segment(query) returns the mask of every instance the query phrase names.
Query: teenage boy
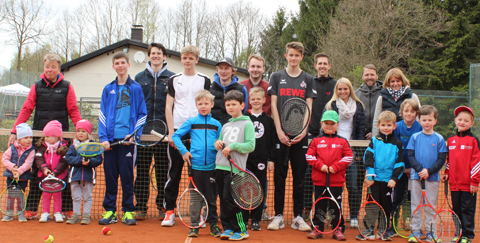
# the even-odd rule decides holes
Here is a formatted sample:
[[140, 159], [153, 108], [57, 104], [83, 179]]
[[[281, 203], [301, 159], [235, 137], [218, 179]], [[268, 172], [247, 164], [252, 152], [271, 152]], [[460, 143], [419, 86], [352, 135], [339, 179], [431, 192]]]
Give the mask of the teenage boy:
[[[256, 54], [252, 54], [248, 59], [248, 65], [247, 69], [249, 73], [249, 79], [244, 80], [239, 82], [245, 86], [248, 92], [255, 87], [259, 87], [263, 89], [265, 94], [265, 101], [262, 108], [267, 115], [271, 116], [271, 97], [267, 95], [269, 83], [262, 78], [263, 74], [265, 71], [265, 59], [261, 56]], [[248, 109], [252, 109], [252, 106], [249, 102]]]
[[[290, 227], [303, 231], [309, 231], [311, 230], [302, 217], [303, 202], [304, 196], [304, 187], [305, 175], [307, 164], [305, 156], [308, 148], [308, 137], [306, 136], [308, 129], [306, 129], [299, 135], [291, 139], [283, 132], [280, 122], [279, 113], [282, 106], [289, 98], [300, 98], [305, 100], [311, 110], [313, 98], [316, 97], [315, 85], [313, 77], [300, 69], [300, 63], [303, 58], [304, 45], [299, 42], [291, 42], [286, 45], [286, 52], [285, 57], [288, 61], [288, 65], [286, 69], [273, 73], [270, 80], [270, 85], [268, 89], [268, 93], [271, 97], [272, 105], [272, 113], [278, 138], [281, 143], [277, 145], [277, 158], [283, 158], [276, 160], [274, 174], [275, 191], [274, 198], [275, 217], [266, 229], [273, 230], [277, 230], [284, 227], [284, 219], [283, 215], [285, 195], [285, 181], [287, 177], [288, 167], [284, 162], [287, 147], [291, 147], [290, 155], [289, 159], [291, 164], [293, 180], [293, 204], [294, 218]], [[311, 117], [305, 117], [307, 123]]]
[[[206, 221], [210, 224], [211, 234], [215, 237], [219, 237], [222, 232], [217, 225], [218, 219], [216, 201], [215, 166], [216, 150], [213, 143], [220, 137], [221, 124], [211, 116], [210, 112], [213, 105], [214, 96], [207, 90], [200, 90], [195, 97], [197, 110], [199, 114], [195, 117], [189, 118], [172, 136], [175, 144], [182, 155], [183, 159], [192, 166], [192, 178], [199, 191], [203, 193], [208, 204], [208, 215]], [[182, 143], [181, 138], [189, 132], [192, 142], [192, 146], [190, 152]], [[188, 237], [197, 237], [199, 228], [191, 228]], [[200, 216], [196, 220], [192, 215], [192, 222], [198, 226], [200, 222]]]
[[[262, 108], [264, 105], [266, 99], [264, 90], [260, 87], [257, 86], [249, 90], [249, 104], [253, 107], [246, 112], [253, 123], [255, 131], [256, 144], [255, 149], [253, 152], [249, 154], [246, 167], [257, 177], [261, 184], [261, 187], [264, 192], [266, 191], [267, 177], [267, 167], [272, 168], [275, 160], [275, 153], [276, 137], [275, 128], [273, 120]], [[251, 229], [256, 231], [261, 230], [261, 228], [259, 223], [262, 217], [263, 206], [260, 206], [251, 211], [243, 210], [243, 217], [246, 225], [248, 225], [248, 219], [251, 218]], [[262, 205], [265, 204], [266, 199], [264, 196]]]
[[[148, 48], [148, 54], [149, 62], [146, 63], [146, 69], [135, 76], [135, 80], [142, 86], [147, 109], [147, 121], [155, 119], [166, 121], [165, 116], [165, 110], [166, 98], [168, 91], [167, 86], [169, 78], [176, 73], [167, 70], [168, 66], [166, 62], [166, 49], [161, 43], [151, 43]], [[155, 169], [156, 185], [158, 192], [156, 198], [156, 203], [160, 219], [164, 219], [165, 210], [163, 204], [165, 183], [167, 179], [167, 173], [168, 165], [162, 162], [161, 158], [167, 158], [167, 143], [160, 143], [153, 148], [138, 147], [137, 174], [134, 187], [135, 191], [136, 205], [136, 220], [145, 220], [148, 209], [147, 205], [150, 195], [149, 184], [150, 186], [149, 171], [153, 156]], [[143, 131], [144, 134], [149, 134], [151, 129], [146, 127]]]
[[[249, 237], [246, 226], [243, 219], [241, 209], [235, 202], [230, 191], [231, 189], [231, 165], [227, 157], [230, 156], [240, 168], [245, 169], [248, 156], [248, 154], [254, 151], [255, 147], [255, 133], [253, 125], [249, 117], [242, 115], [245, 105], [244, 100], [244, 95], [239, 91], [234, 90], [229, 92], [225, 96], [225, 106], [227, 111], [232, 118], [223, 127], [219, 138], [215, 143], [215, 147], [218, 151], [216, 158], [216, 179], [217, 187], [220, 199], [221, 216], [221, 220], [224, 231], [219, 238], [223, 239], [236, 240], [241, 240]], [[233, 165], [233, 173], [240, 171]]]
[[[371, 193], [373, 198], [379, 203], [386, 213], [387, 217], [387, 222], [390, 223], [390, 214], [392, 207], [392, 200], [391, 198], [392, 190], [403, 174], [404, 166], [404, 162], [403, 147], [402, 143], [393, 133], [396, 126], [396, 115], [390, 111], [384, 111], [379, 116], [378, 124], [377, 125], [380, 131], [380, 135], [373, 138], [366, 150], [364, 156], [364, 160], [366, 171], [365, 187], [371, 187]], [[374, 238], [374, 231], [367, 229], [367, 231], [356, 236], [356, 240], [365, 240], [370, 238], [370, 236]], [[386, 232], [381, 239], [384, 240], [391, 240], [391, 236]]]
[[[101, 110], [99, 116], [99, 138], [106, 148], [104, 155], [104, 168], [106, 187], [105, 195], [103, 206], [106, 211], [102, 216], [104, 217], [99, 220], [99, 224], [104, 225], [117, 222], [116, 205], [118, 186], [118, 178], [120, 174], [121, 179], [123, 195], [122, 199], [123, 223], [130, 225], [136, 225], [136, 221], [133, 217], [135, 209], [133, 202], [134, 198], [134, 189], [133, 187], [136, 152], [136, 145], [131, 144], [119, 145], [110, 149], [110, 144], [127, 138], [131, 134], [141, 125], [146, 122], [147, 112], [142, 87], [128, 75], [128, 69], [130, 66], [128, 54], [120, 52], [114, 55], [112, 59], [113, 63], [113, 68], [117, 74], [117, 78], [113, 81], [105, 86], [101, 99]], [[141, 131], [136, 136], [131, 138], [130, 141], [140, 141]]]
[[[219, 121], [222, 125], [226, 123], [231, 117], [226, 110], [224, 100], [225, 94], [232, 90], [236, 90], [243, 93], [245, 103], [248, 102], [248, 92], [245, 86], [238, 82], [238, 76], [235, 75], [236, 70], [237, 70], [232, 59], [228, 58], [224, 58], [218, 62], [217, 61], [216, 68], [217, 72], [214, 76], [214, 81], [211, 86], [210, 91], [215, 97], [215, 104], [212, 110], [212, 116]], [[247, 106], [244, 107], [243, 113], [247, 111]]]
[[[439, 170], [443, 167], [448, 152], [444, 138], [433, 130], [437, 122], [437, 109], [431, 105], [425, 105], [420, 108], [419, 115], [419, 119], [423, 130], [412, 135], [407, 146], [409, 160], [412, 168], [410, 177], [411, 181], [411, 213], [415, 210], [421, 202], [422, 195], [421, 180], [425, 180], [425, 192], [429, 202], [435, 209], [438, 195], [439, 181]], [[412, 232], [407, 242], [415, 242], [422, 237], [423, 232], [421, 232], [422, 221], [424, 220], [425, 226], [427, 232], [426, 241], [431, 242], [436, 241], [436, 229], [435, 224], [431, 224], [436, 212], [430, 208], [426, 207], [423, 213], [417, 214], [412, 218], [411, 223]], [[422, 215], [424, 212], [425, 216]]]
[[[165, 195], [164, 204], [166, 211], [165, 217], [161, 225], [164, 226], [173, 226], [175, 217], [174, 210], [176, 204], [181, 176], [184, 162], [183, 158], [179, 153], [175, 144], [172, 138], [174, 131], [180, 128], [183, 123], [190, 118], [198, 116], [198, 112], [195, 101], [195, 96], [199, 91], [204, 89], [208, 90], [211, 84], [209, 77], [195, 70], [195, 65], [198, 63], [200, 50], [192, 44], [183, 48], [181, 52], [181, 62], [184, 68], [182, 72], [171, 77], [168, 83], [168, 93], [166, 102], [165, 113], [169, 133], [168, 137], [169, 141], [167, 154], [169, 158], [168, 179], [165, 185]], [[185, 141], [190, 139], [190, 135], [187, 134], [180, 140]], [[190, 142], [185, 142], [185, 147], [190, 151]]]

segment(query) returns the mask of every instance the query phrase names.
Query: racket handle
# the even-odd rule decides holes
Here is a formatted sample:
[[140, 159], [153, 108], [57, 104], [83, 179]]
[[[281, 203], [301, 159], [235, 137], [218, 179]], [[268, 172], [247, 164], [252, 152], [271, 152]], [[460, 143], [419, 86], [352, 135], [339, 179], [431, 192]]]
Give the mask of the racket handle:
[[123, 144], [122, 142], [124, 141], [119, 141], [117, 142], [111, 143], [110, 146], [111, 147], [117, 146]]
[[326, 180], [326, 186], [328, 189], [329, 185], [330, 177], [330, 173], [328, 172], [327, 171]]
[[426, 188], [425, 184], [425, 180], [423, 179], [421, 179], [421, 186], [422, 190], [425, 190]]

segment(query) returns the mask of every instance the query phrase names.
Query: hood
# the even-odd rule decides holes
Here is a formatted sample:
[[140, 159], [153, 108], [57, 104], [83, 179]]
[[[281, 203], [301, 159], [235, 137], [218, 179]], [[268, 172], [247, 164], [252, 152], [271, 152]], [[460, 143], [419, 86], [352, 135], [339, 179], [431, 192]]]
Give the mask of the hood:
[[315, 77], [314, 80], [322, 82], [325, 82], [333, 79], [333, 76], [332, 78], [329, 74], [327, 77]]
[[383, 89], [383, 82], [379, 80], [377, 80], [371, 89], [364, 83], [360, 86], [358, 90], [362, 91], [363, 92], [368, 92], [373, 91], [371, 92], [381, 90]]
[[54, 83], [53, 83], [46, 78], [45, 73], [42, 73], [40, 76], [40, 78], [44, 80], [46, 82], [47, 86], [49, 86], [53, 87], [57, 84], [64, 79], [64, 77], [62, 73], [59, 73], [57, 76], [57, 81]]
[[217, 73], [215, 73], [214, 76], [214, 82], [216, 83], [225, 90], [231, 85], [238, 82], [238, 76], [234, 76], [232, 79], [232, 81], [229, 85], [225, 87], [221, 85], [219, 77]]
[[168, 64], [165, 62], [163, 62], [162, 69], [156, 73], [154, 72], [151, 66], [150, 61], [146, 63], [146, 69], [147, 69], [149, 74], [153, 77], [156, 74], [156, 77], [158, 77], [162, 75], [167, 69], [168, 68]]

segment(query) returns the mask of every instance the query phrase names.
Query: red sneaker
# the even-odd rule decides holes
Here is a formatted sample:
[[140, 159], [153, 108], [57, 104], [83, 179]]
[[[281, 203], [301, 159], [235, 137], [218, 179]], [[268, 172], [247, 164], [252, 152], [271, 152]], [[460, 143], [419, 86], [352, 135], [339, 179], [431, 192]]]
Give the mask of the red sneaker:
[[73, 213], [73, 211], [66, 211], [61, 213], [64, 219], [68, 219], [68, 218], [72, 217]]
[[36, 211], [25, 211], [25, 217], [30, 220], [32, 219], [36, 219], [38, 218], [37, 213]]
[[315, 229], [314, 229], [306, 236], [310, 239], [316, 239], [323, 238], [323, 234], [320, 233], [320, 231], [318, 231], [318, 226], [316, 226]]
[[332, 238], [337, 240], [340, 241], [346, 241], [346, 238], [344, 234], [343, 233], [341, 228], [339, 228], [333, 232]]

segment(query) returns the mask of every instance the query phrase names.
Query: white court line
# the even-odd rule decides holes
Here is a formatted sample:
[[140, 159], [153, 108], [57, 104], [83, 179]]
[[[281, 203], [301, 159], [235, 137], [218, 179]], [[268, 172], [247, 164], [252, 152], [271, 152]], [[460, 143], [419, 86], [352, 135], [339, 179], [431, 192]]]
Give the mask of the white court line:
[[193, 238], [191, 237], [187, 237], [185, 241], [185, 243], [190, 243], [191, 242]]

